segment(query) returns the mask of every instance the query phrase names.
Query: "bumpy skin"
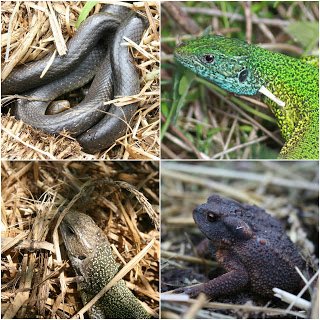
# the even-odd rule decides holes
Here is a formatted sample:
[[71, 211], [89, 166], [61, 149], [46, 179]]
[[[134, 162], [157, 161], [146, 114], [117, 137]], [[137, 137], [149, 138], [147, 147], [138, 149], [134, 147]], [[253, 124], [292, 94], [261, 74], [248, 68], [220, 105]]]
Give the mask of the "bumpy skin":
[[[120, 267], [114, 258], [108, 240], [102, 231], [88, 215], [79, 212], [71, 211], [64, 218], [60, 225], [60, 229], [67, 251], [71, 263], [78, 277], [78, 287], [84, 304], [90, 301], [118, 272]], [[110, 289], [92, 308], [89, 312], [90, 318], [97, 318], [101, 319], [106, 318], [121, 318], [125, 319], [130, 318], [150, 318], [150, 316], [130, 290], [126, 286], [124, 280], [120, 280], [117, 284]]]
[[208, 249], [215, 252], [217, 260], [225, 269], [226, 273], [206, 283], [194, 287], [178, 290], [196, 297], [201, 291], [212, 298], [226, 295], [245, 290], [268, 298], [273, 296], [272, 288], [277, 287], [295, 293], [304, 285], [295, 269], [295, 265], [303, 271], [305, 264], [294, 245], [287, 236], [280, 223], [259, 207], [241, 204], [232, 200], [213, 195], [208, 199], [207, 203], [198, 206], [193, 213], [194, 220], [207, 239], [200, 247], [204, 249]]
[[280, 158], [293, 159], [318, 159], [319, 151], [319, 126], [318, 122], [319, 110], [318, 90], [319, 82], [318, 68], [311, 63], [278, 53], [272, 52], [236, 39], [232, 39], [214, 35], [210, 35], [193, 40], [179, 46], [174, 53], [178, 62], [198, 75], [216, 84], [222, 88], [230, 92], [243, 95], [255, 95], [263, 85], [278, 98], [285, 103], [285, 107], [280, 107], [268, 98], [264, 98], [275, 115], [286, 143], [280, 153]]

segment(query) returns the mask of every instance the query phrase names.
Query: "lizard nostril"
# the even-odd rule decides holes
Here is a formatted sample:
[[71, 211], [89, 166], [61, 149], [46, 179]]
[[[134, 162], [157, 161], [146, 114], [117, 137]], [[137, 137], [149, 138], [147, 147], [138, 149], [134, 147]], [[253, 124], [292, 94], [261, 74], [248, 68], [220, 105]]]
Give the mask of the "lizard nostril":
[[182, 41], [180, 40], [182, 39], [178, 39], [176, 44], [176, 48], [179, 48], [185, 46], [186, 43]]

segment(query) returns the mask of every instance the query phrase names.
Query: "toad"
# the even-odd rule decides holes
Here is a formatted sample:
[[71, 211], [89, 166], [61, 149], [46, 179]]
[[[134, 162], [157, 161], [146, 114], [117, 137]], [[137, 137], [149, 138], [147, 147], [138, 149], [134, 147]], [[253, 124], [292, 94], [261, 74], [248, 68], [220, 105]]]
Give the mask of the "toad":
[[196, 296], [203, 291], [210, 299], [231, 294], [242, 291], [247, 291], [267, 297], [273, 297], [272, 289], [276, 287], [294, 293], [303, 287], [303, 283], [295, 268], [296, 266], [301, 270], [305, 268], [305, 263], [298, 251], [286, 234], [280, 222], [259, 207], [240, 203], [217, 195], [209, 197], [207, 203], [197, 206], [193, 212], [193, 217], [197, 225], [207, 239], [198, 246], [199, 254], [203, 254], [208, 249], [215, 254], [217, 261], [225, 269], [225, 273], [205, 283], [190, 287], [180, 288], [175, 292], [183, 292], [192, 297]]

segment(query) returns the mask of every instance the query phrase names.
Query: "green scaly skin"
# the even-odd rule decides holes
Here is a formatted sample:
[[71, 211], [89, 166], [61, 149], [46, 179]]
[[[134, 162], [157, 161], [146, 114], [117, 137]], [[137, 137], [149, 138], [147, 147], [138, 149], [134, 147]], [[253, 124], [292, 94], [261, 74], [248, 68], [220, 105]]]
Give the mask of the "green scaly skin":
[[243, 95], [256, 95], [261, 86], [265, 87], [279, 99], [285, 103], [285, 107], [281, 107], [267, 97], [263, 97], [275, 115], [285, 143], [278, 157], [285, 159], [319, 159], [319, 101], [318, 97], [319, 73], [314, 60], [304, 59], [298, 59], [266, 50], [255, 45], [248, 44], [238, 39], [233, 39], [215, 35], [209, 35], [192, 40], [179, 46], [175, 52], [175, 57], [178, 62], [201, 77], [232, 93]]

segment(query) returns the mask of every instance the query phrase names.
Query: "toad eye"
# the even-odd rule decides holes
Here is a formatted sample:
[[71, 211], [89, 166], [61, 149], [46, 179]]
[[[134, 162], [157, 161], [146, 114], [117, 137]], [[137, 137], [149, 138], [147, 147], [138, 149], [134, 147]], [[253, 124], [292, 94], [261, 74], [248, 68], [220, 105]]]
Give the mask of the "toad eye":
[[211, 54], [207, 54], [203, 55], [203, 62], [208, 63], [213, 63], [214, 61], [214, 56]]
[[212, 212], [208, 212], [207, 214], [207, 218], [208, 222], [215, 222], [217, 221], [219, 217], [214, 213]]

